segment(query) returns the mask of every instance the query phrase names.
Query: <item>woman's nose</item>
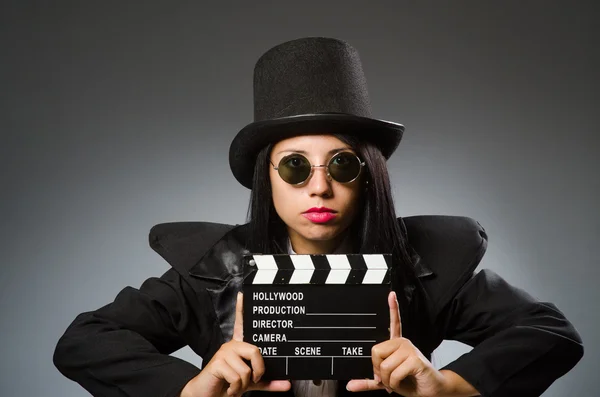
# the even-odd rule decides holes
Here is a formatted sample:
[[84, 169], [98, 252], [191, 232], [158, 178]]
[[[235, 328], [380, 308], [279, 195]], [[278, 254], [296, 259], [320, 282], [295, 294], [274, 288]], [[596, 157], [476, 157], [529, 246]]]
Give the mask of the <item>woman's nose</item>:
[[308, 188], [311, 195], [316, 195], [323, 196], [321, 195], [329, 196], [332, 194], [331, 183], [331, 178], [328, 174], [327, 168], [323, 166], [315, 166], [311, 177], [308, 182]]

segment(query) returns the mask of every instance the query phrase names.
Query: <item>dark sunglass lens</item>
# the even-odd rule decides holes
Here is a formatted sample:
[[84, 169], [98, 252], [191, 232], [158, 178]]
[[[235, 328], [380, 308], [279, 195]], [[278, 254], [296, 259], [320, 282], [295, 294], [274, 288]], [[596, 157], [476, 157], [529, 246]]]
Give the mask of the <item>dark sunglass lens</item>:
[[279, 174], [284, 181], [291, 184], [298, 184], [306, 180], [310, 174], [311, 168], [309, 161], [301, 155], [291, 155], [283, 158], [280, 162], [278, 168]]
[[359, 174], [361, 168], [359, 159], [354, 154], [345, 152], [338, 154], [331, 159], [329, 166], [329, 170], [331, 175], [336, 181], [344, 183], [349, 182], [356, 178]]

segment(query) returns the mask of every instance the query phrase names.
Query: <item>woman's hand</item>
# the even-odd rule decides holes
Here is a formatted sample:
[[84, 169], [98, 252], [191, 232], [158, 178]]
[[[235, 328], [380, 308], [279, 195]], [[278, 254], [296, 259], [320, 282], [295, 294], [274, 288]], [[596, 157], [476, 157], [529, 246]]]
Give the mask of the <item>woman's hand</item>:
[[398, 304], [395, 292], [389, 292], [388, 303], [390, 310], [390, 339], [372, 347], [372, 360], [375, 379], [351, 380], [347, 385], [347, 389], [351, 391], [363, 391], [385, 389], [390, 393], [393, 391], [406, 397], [427, 397], [451, 395], [449, 380], [431, 364], [421, 352], [407, 339], [402, 337], [402, 328]]
[[222, 345], [209, 362], [196, 377], [189, 381], [181, 392], [180, 397], [236, 397], [249, 390], [280, 391], [287, 391], [291, 386], [290, 381], [259, 381], [265, 370], [264, 361], [258, 347], [243, 341], [243, 296], [240, 292], [237, 297], [234, 330], [232, 340]]

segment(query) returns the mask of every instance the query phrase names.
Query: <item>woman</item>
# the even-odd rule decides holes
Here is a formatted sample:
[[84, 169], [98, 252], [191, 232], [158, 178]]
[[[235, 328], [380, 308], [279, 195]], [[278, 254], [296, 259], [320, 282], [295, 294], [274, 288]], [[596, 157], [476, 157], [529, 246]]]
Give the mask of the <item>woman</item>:
[[[396, 218], [385, 162], [398, 146], [404, 129], [401, 125], [372, 118], [362, 68], [356, 50], [343, 41], [325, 38], [306, 38], [286, 42], [267, 51], [258, 61], [254, 71], [255, 121], [240, 131], [230, 146], [230, 166], [238, 182], [252, 190], [248, 224], [236, 226], [200, 222], [155, 225], [150, 234], [150, 245], [173, 266], [163, 276], [146, 280], [139, 289], [123, 288], [113, 303], [78, 316], [58, 342], [53, 362], [65, 376], [78, 382], [95, 396], [238, 396], [245, 392], [255, 397], [268, 391], [301, 397], [317, 395], [339, 396], [362, 391], [370, 394], [397, 393], [406, 396], [536, 396], [576, 364], [584, 352], [578, 333], [553, 304], [537, 301], [488, 270], [474, 272], [485, 250], [487, 235], [478, 223], [468, 218], [451, 216]], [[341, 381], [263, 381], [264, 362], [256, 346], [242, 341], [241, 308], [242, 256], [251, 253], [391, 253], [396, 273], [387, 303], [390, 311], [390, 339], [372, 347], [373, 379]], [[438, 371], [429, 361], [432, 351], [445, 339], [456, 339], [475, 348]], [[203, 360], [203, 370], [168, 354], [188, 344]]]

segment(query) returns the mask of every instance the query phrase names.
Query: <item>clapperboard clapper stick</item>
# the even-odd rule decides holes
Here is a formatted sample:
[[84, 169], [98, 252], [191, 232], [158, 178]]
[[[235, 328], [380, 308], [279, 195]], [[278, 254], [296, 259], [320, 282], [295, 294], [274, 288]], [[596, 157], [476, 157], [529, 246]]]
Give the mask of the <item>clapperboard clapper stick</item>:
[[371, 346], [389, 339], [389, 309], [387, 303], [391, 277], [391, 255], [385, 254], [280, 255], [254, 255], [244, 256], [243, 310], [244, 340], [259, 347], [265, 363], [264, 379], [356, 379], [373, 378], [371, 355]]

